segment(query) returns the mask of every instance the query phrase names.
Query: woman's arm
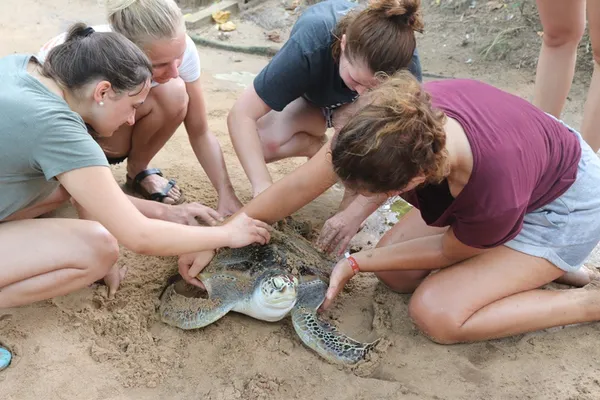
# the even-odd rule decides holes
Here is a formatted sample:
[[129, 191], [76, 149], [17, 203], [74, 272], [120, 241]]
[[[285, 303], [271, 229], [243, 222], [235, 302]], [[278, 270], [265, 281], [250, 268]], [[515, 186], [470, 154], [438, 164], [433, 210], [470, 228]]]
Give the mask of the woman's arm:
[[250, 202], [240, 210], [252, 218], [271, 223], [278, 221], [290, 215], [312, 201], [327, 190], [337, 181], [337, 177], [333, 169], [329, 141], [311, 159], [288, 175], [276, 182]]
[[445, 233], [436, 235], [417, 238], [391, 245], [358, 252], [353, 255], [359, 265], [361, 272], [369, 272], [403, 270], [432, 270], [449, 266], [477, 255], [485, 251], [465, 245], [458, 240], [450, 227]]
[[[447, 267], [475, 256], [486, 251], [465, 245], [458, 240], [450, 227], [445, 233], [417, 238], [387, 246], [359, 252], [352, 255], [360, 272], [396, 271], [405, 270], [433, 270]], [[348, 259], [343, 259], [336, 264], [331, 274], [329, 286], [322, 308], [327, 309], [342, 289], [348, 280], [354, 276], [354, 271]]]
[[227, 119], [228, 127], [234, 149], [247, 176], [252, 186], [254, 196], [258, 195], [272, 184], [272, 179], [267, 168], [261, 142], [258, 134], [257, 121], [271, 110], [269, 106], [259, 97], [252, 84], [242, 94], [231, 109]]
[[[219, 197], [219, 204], [223, 201], [230, 206], [224, 208], [233, 208], [235, 202], [235, 211], [241, 207], [233, 189], [226, 167], [221, 147], [215, 135], [210, 131], [208, 126], [205, 102], [200, 79], [190, 83], [186, 83], [186, 88], [189, 98], [188, 111], [184, 122], [189, 138], [191, 145], [196, 156], [216, 190]], [[217, 207], [220, 209], [224, 207]]]
[[200, 225], [199, 219], [206, 224], [213, 226], [218, 224], [224, 219], [218, 212], [209, 207], [197, 202], [191, 203], [187, 203], [176, 205], [171, 205], [150, 200], [142, 199], [133, 196], [127, 195], [128, 198], [134, 205], [145, 217], [153, 219], [158, 219], [170, 222], [187, 225]]
[[77, 203], [114, 235], [119, 242], [136, 253], [163, 256], [184, 254], [208, 250], [226, 246], [238, 247], [255, 242], [265, 243], [269, 237], [267, 225], [262, 222], [243, 217], [226, 225], [215, 227], [198, 227], [182, 225], [159, 220], [146, 218], [129, 200], [116, 183], [108, 167], [87, 167], [60, 174], [57, 178]]

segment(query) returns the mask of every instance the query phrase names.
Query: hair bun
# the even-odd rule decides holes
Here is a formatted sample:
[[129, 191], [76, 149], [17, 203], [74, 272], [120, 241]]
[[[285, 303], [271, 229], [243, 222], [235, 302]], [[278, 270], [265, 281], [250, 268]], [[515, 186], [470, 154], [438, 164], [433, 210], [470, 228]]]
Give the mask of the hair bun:
[[69, 30], [66, 37], [65, 41], [71, 41], [86, 38], [96, 31], [91, 27], [81, 22], [80, 22], [73, 25]]
[[424, 28], [424, 24], [421, 15], [420, 7], [421, 3], [420, 0], [373, 0], [368, 7], [372, 10], [382, 12], [385, 17], [392, 18], [402, 17], [401, 20], [409, 27], [413, 30], [422, 33]]

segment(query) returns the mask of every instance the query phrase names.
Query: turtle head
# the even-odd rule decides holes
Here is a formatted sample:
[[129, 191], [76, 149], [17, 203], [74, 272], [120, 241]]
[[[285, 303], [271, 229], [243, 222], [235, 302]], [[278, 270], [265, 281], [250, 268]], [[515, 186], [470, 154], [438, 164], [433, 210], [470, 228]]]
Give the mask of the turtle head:
[[294, 276], [290, 274], [279, 274], [268, 275], [263, 278], [260, 282], [255, 293], [254, 298], [255, 306], [260, 309], [261, 319], [268, 320], [278, 320], [286, 316], [289, 311], [293, 308], [297, 300], [298, 279]]
[[295, 303], [297, 296], [298, 279], [294, 276], [289, 274], [277, 274], [265, 278], [260, 284], [260, 290], [262, 298], [265, 304], [274, 308], [286, 308]]

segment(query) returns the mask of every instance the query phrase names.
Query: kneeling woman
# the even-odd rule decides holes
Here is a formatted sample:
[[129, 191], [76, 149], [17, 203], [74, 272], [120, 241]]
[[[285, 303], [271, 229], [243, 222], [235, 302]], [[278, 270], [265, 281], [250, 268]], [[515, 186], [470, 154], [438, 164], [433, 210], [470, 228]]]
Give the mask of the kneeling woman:
[[[414, 292], [410, 305], [410, 314], [418, 326], [437, 343], [451, 343], [492, 339], [561, 325], [600, 320], [600, 291], [580, 289], [557, 291], [539, 290], [542, 286], [558, 279], [580, 286], [590, 282], [592, 275], [581, 265], [600, 240], [600, 160], [579, 134], [522, 99], [481, 82], [466, 80], [437, 81], [422, 85], [403, 72], [369, 94], [367, 105], [344, 127], [333, 141], [329, 168], [324, 154], [319, 156], [276, 184], [244, 209], [251, 216], [265, 220], [276, 219], [306, 204], [337, 177], [348, 187], [366, 195], [382, 193], [393, 195], [400, 194], [415, 207], [386, 234], [375, 249], [363, 251], [339, 262], [334, 268], [324, 308], [328, 307], [347, 281], [358, 271], [373, 272], [391, 289], [400, 292]], [[294, 184], [312, 188], [292, 205], [270, 206], [281, 200], [281, 193], [295, 191]]]

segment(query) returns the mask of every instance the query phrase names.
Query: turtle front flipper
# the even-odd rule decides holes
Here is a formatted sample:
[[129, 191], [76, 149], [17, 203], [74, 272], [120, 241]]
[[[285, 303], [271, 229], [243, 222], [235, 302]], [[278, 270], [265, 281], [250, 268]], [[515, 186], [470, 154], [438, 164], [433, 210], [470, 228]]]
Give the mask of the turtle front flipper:
[[327, 284], [320, 280], [313, 280], [300, 284], [298, 301], [291, 313], [292, 320], [294, 328], [303, 343], [331, 362], [347, 364], [354, 364], [365, 359], [367, 355], [378, 343], [379, 339], [371, 343], [361, 343], [340, 332], [337, 327], [324, 320], [318, 315], [317, 310], [324, 300], [327, 288]]
[[160, 299], [159, 314], [163, 322], [172, 326], [187, 330], [201, 328], [211, 324], [222, 317], [234, 308], [237, 303], [234, 296], [228, 295], [227, 284], [225, 281], [223, 285], [215, 285], [218, 289], [208, 298], [196, 297], [192, 296], [188, 297], [177, 292], [176, 287], [179, 285], [190, 285], [182, 280], [168, 286], [164, 291]]

